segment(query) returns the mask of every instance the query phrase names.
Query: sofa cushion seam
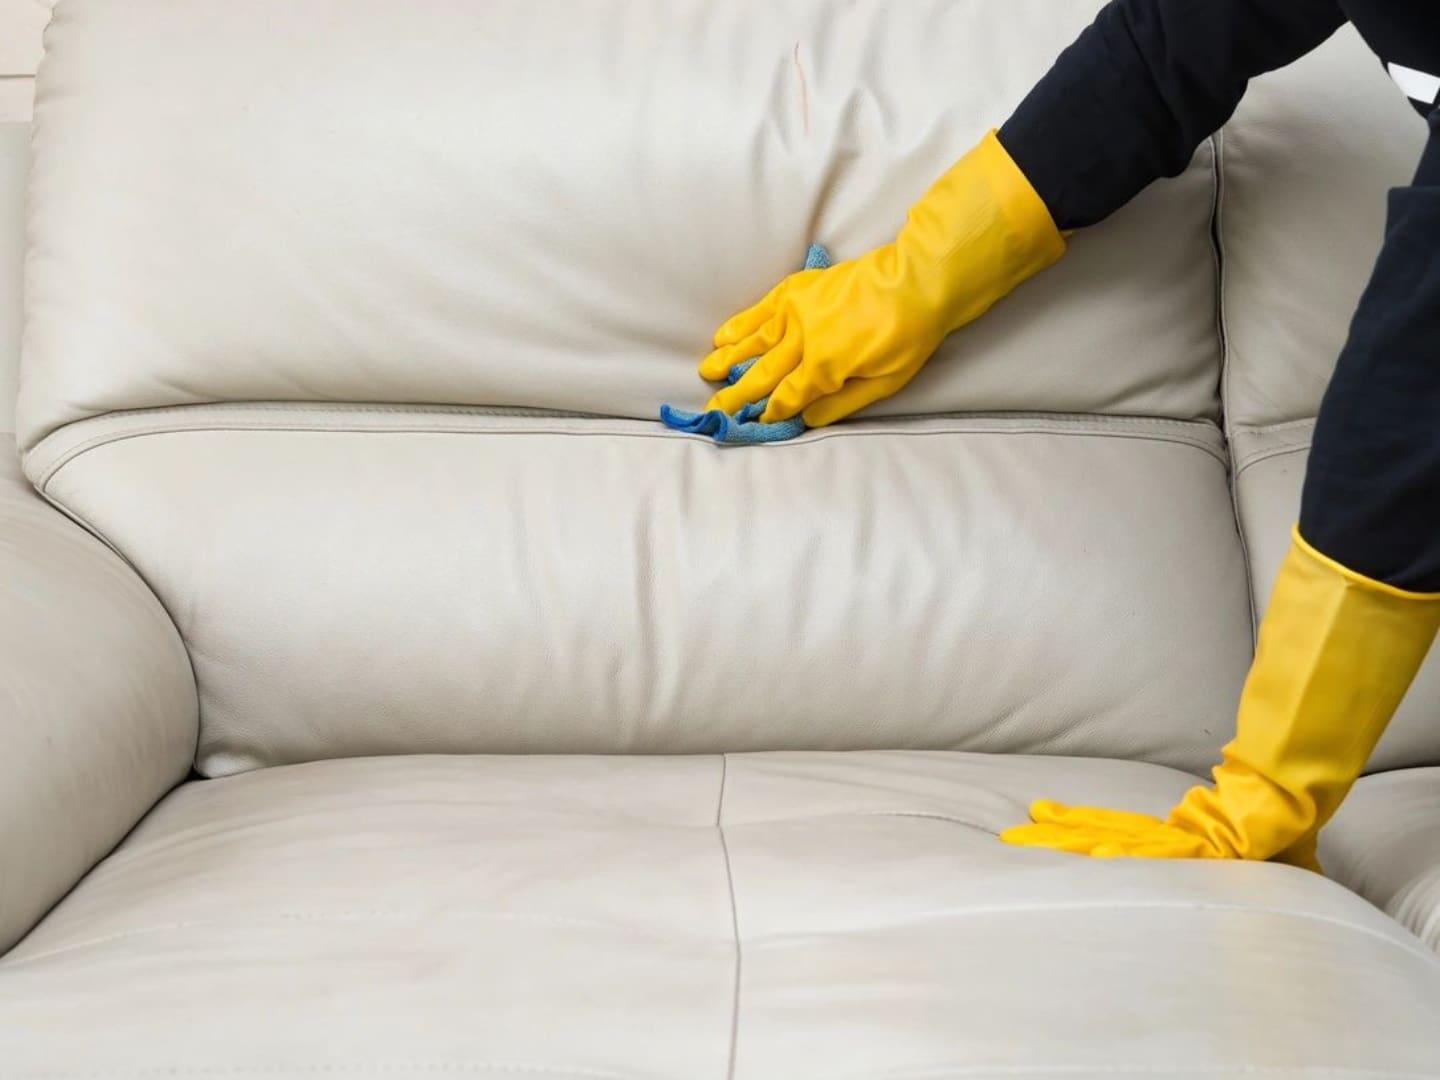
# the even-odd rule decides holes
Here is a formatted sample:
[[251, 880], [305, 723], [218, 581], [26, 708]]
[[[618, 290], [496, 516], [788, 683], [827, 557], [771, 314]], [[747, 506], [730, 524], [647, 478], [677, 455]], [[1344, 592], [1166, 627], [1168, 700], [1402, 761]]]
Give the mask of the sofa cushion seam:
[[1305, 453], [1309, 451], [1309, 442], [1301, 445], [1276, 447], [1256, 452], [1243, 458], [1235, 473], [1237, 483], [1242, 475], [1253, 466], [1274, 458]]
[[737, 1061], [742, 969], [742, 948], [738, 922], [738, 910], [733, 872], [723, 816], [728, 774], [728, 754], [722, 753], [720, 757], [720, 779], [715, 823], [724, 866], [730, 911], [734, 954], [734, 975], [726, 1075], [727, 1080], [733, 1080]]
[[[89, 452], [105, 446], [134, 439], [169, 435], [262, 432], [281, 432], [297, 434], [462, 435], [602, 437], [673, 440], [710, 443], [705, 437], [662, 432], [562, 429], [530, 431], [495, 429], [486, 431], [469, 428], [405, 428], [310, 427], [282, 425], [249, 426], [216, 424], [211, 426], [177, 427], [168, 426], [109, 432], [91, 438], [63, 451], [43, 467], [35, 483], [42, 492], [61, 470]], [[773, 452], [835, 438], [922, 437], [1005, 435], [1050, 435], [1104, 439], [1126, 439], [1185, 446], [1204, 452], [1225, 466], [1230, 462], [1224, 450], [1201, 438], [1172, 433], [1127, 429], [1108, 431], [1057, 423], [1049, 424], [1037, 422], [1011, 428], [951, 428], [943, 430], [900, 430], [832, 432], [813, 432], [808, 438], [770, 447]]]

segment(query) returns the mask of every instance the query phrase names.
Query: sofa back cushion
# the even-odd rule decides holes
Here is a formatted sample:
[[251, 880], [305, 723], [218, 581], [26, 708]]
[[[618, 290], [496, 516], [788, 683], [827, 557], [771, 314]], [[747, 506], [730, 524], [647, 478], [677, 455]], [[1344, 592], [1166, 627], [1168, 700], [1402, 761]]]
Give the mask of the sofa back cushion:
[[1093, 0], [732, 2], [704, 0], [411, 0], [61, 0], [38, 81], [20, 428], [30, 478], [127, 556], [165, 601], [190, 646], [202, 697], [201, 768], [212, 773], [331, 755], [431, 751], [671, 751], [800, 747], [923, 746], [1133, 756], [1202, 770], [1227, 732], [1249, 649], [1248, 604], [1219, 431], [1213, 150], [1074, 243], [1067, 259], [950, 341], [912, 386], [862, 419], [784, 446], [734, 451], [662, 431], [657, 405], [704, 400], [694, 368], [715, 325], [795, 266], [812, 239], [843, 260], [889, 238], [932, 178], [1005, 115], [1099, 6]]
[[[1096, 8], [1095, 0], [797, 2], [470, 0], [63, 0], [50, 26], [37, 103], [26, 438], [31, 445], [60, 425], [101, 412], [215, 401], [339, 401], [537, 407], [653, 420], [658, 402], [704, 400], [694, 367], [716, 325], [799, 264], [811, 239], [845, 259], [892, 237], [909, 206], [946, 166], [1001, 120]], [[1208, 146], [1185, 176], [1156, 188], [949, 348], [909, 389], [876, 411], [891, 414], [1010, 409], [1216, 417], [1212, 160]]]

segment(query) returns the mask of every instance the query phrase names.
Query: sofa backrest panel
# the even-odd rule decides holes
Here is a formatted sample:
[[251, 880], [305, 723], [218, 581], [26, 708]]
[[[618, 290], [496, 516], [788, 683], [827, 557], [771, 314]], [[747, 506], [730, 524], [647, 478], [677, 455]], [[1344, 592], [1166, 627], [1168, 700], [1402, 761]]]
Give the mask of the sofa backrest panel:
[[[35, 112], [38, 146], [22, 439], [28, 447], [63, 423], [112, 410], [238, 400], [386, 402], [531, 407], [653, 419], [660, 401], [700, 403], [708, 393], [694, 371], [716, 325], [798, 265], [812, 239], [844, 259], [890, 238], [931, 180], [1007, 113], [1099, 6], [1094, 0], [888, 0], [716, 3], [712, 0], [125, 0], [61, 0], [48, 31]], [[1016, 409], [1216, 418], [1219, 367], [1212, 246], [1213, 163], [1208, 145], [1183, 177], [1156, 187], [1105, 229], [1077, 238], [1070, 258], [962, 336], [904, 393], [876, 410], [884, 414]]]
[[956, 338], [913, 386], [870, 416], [775, 447], [728, 450], [659, 427], [657, 405], [702, 398], [694, 366], [716, 324], [793, 266], [813, 238], [844, 258], [890, 237], [928, 181], [1006, 113], [1099, 5], [1092, 0], [795, 0], [594, 0], [60, 0], [39, 75], [20, 425], [31, 480], [121, 551], [159, 594], [188, 642], [201, 696], [200, 769], [212, 774], [325, 756], [406, 752], [677, 752], [776, 748], [941, 747], [1132, 757], [1203, 771], [1228, 733], [1250, 650], [1249, 606], [1219, 420], [1213, 153], [1207, 144], [1185, 175], [1154, 187], [1113, 220], [1074, 238], [1068, 258]]

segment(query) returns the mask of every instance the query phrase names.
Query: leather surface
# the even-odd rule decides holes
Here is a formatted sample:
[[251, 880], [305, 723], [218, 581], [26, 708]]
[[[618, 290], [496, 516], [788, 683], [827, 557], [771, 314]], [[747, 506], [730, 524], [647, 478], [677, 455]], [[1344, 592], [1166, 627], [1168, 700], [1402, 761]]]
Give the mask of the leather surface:
[[1329, 875], [1374, 904], [1433, 948], [1440, 952], [1440, 769], [1424, 768], [1398, 771], [1364, 778], [1354, 789], [1336, 818], [1322, 835], [1321, 852]]
[[[1262, 612], [1290, 541], [1290, 530], [1298, 515], [1302, 482], [1313, 423], [1302, 421], [1259, 430], [1235, 431], [1232, 449], [1235, 459], [1237, 505], [1253, 575], [1253, 591], [1257, 613]], [[1440, 764], [1440, 648], [1433, 648], [1372, 757], [1369, 767], [1371, 771]]]
[[1349, 324], [1382, 243], [1388, 187], [1410, 183], [1428, 130], [1357, 34], [1347, 26], [1319, 49], [1289, 67], [1253, 80], [1242, 104], [1220, 136], [1223, 180], [1219, 219], [1224, 271], [1223, 306], [1227, 348], [1225, 408], [1232, 424], [1263, 425], [1313, 417], [1347, 335]]
[[[187, 772], [196, 739], [196, 697], [189, 665], [175, 628], [144, 584], [111, 551], [39, 499], [20, 474], [13, 439], [0, 435], [0, 955], [19, 938]], [[0, 1077], [6, 1073], [6, 1057], [0, 1052]]]
[[[180, 786], [0, 964], [0, 1079], [482, 1075], [513, 1080], [901, 1080], [1108, 1075], [1405, 1078], [1440, 1076], [1440, 961], [1393, 921], [1334, 883], [1280, 866], [1093, 861], [997, 844], [1034, 797], [1163, 813], [1229, 735], [1249, 652], [1249, 597], [1217, 430], [1218, 409], [1213, 152], [1072, 243], [1072, 254], [949, 345], [889, 414], [1018, 409], [1120, 414], [872, 420], [761, 452], [730, 453], [626, 419], [704, 398], [693, 368], [719, 318], [754, 299], [819, 239], [843, 258], [889, 237], [924, 186], [1008, 110], [1096, 7], [1096, 0], [957, 3], [460, 0], [63, 0], [40, 81], [22, 428], [30, 477], [118, 548], [152, 587], [5, 474], [0, 484], [0, 705], [0, 805], [0, 953], [197, 761], [220, 779]], [[1241, 523], [1262, 597], [1293, 519], [1307, 429], [1272, 425], [1312, 414], [1378, 242], [1384, 186], [1405, 179], [1423, 134], [1374, 63], [1344, 37], [1296, 70], [1261, 80], [1222, 139], [1227, 373]], [[1435, 944], [1434, 771], [1367, 778], [1323, 840], [1330, 872]], [[1440, 763], [1440, 659], [1432, 659], [1371, 766]], [[555, 752], [672, 753], [784, 747], [817, 753], [565, 758]], [[10, 135], [0, 156], [0, 214], [14, 197]], [[15, 322], [0, 287], [0, 365]], [[417, 756], [427, 751], [545, 753], [501, 758]], [[0, 218], [0, 280], [15, 250]]]
[[[654, 420], [660, 402], [697, 406], [710, 394], [694, 370], [717, 325], [797, 267], [812, 239], [843, 260], [891, 238], [928, 183], [1002, 119], [1098, 7], [1095, 0], [1026, 0], [955, 4], [947, 0], [715, 4], [708, 0], [609, 0], [581, 5], [527, 0], [286, 0], [256, 12], [231, 0], [66, 0], [51, 25], [37, 93], [28, 346], [20, 425], [26, 447], [60, 424], [111, 410], [215, 400], [340, 400], [540, 407]], [[925, 373], [878, 412], [1034, 409], [1216, 418], [1219, 406], [1210, 147], [1181, 179], [1157, 185], [1109, 223], [1074, 239], [1070, 256], [946, 346]]]
[[112, 1075], [279, 1077], [485, 1075], [508, 1079], [669, 1080], [1137, 1075], [1413, 1078], [1433, 1076], [1440, 1059], [1440, 959], [1344, 888], [1300, 870], [1263, 864], [1111, 863], [1004, 847], [992, 835], [1038, 793], [1161, 810], [1192, 778], [1136, 763], [918, 753], [865, 753], [672, 758], [396, 758], [316, 763], [185, 785], [0, 965], [0, 1055], [7, 1080]]
[[14, 410], [22, 332], [22, 279], [23, 275], [25, 183], [29, 160], [29, 125], [0, 123], [0, 434], [14, 431]]
[[34, 73], [42, 52], [42, 34], [55, 0], [7, 0], [0, 12], [0, 77], [26, 76]]
[[1229, 732], [1249, 655], [1248, 601], [1217, 430], [1205, 423], [1047, 417], [879, 422], [813, 432], [789, 444], [735, 451], [646, 423], [394, 409], [255, 407], [153, 411], [70, 426], [26, 462], [47, 491], [126, 552], [175, 616], [195, 664], [203, 714], [199, 766], [208, 774], [335, 756], [428, 752], [692, 752], [769, 749], [943, 748], [1128, 757], [1206, 771]]
[[28, 123], [31, 119], [33, 99], [33, 78], [25, 77], [0, 79], [0, 123]]

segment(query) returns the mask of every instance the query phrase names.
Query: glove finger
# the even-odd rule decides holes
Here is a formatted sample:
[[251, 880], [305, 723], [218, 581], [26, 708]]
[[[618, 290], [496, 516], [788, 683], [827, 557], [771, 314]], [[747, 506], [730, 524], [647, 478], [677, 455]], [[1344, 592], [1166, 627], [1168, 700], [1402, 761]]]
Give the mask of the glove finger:
[[732, 386], [726, 387], [715, 393], [707, 404], [706, 409], [719, 409], [732, 415], [745, 405], [760, 401], [768, 396], [777, 384], [799, 365], [803, 357], [802, 334], [797, 326], [791, 326], [779, 343], [759, 357], [756, 363]]
[[700, 361], [698, 369], [700, 377], [710, 382], [724, 382], [733, 366], [765, 351], [765, 347], [753, 342], [758, 334], [742, 343], [717, 348]]
[[1141, 813], [1094, 807], [1074, 807], [1047, 800], [1038, 800], [1030, 806], [1031, 821], [1040, 824], [1079, 828], [1122, 834], [1148, 833], [1164, 827], [1164, 823], [1158, 818]]
[[910, 376], [897, 374], [870, 378], [857, 378], [847, 381], [842, 388], [833, 393], [818, 397], [790, 411], [790, 399], [785, 395], [788, 380], [777, 389], [766, 409], [765, 419], [784, 419], [801, 411], [808, 427], [823, 427], [850, 416], [866, 406], [892, 395], [908, 383]]
[[752, 335], [774, 317], [779, 308], [779, 298], [789, 279], [787, 278], [775, 286], [757, 303], [733, 315], [723, 323], [714, 335], [713, 343], [716, 348], [737, 344]]
[[1097, 845], [1105, 842], [1106, 838], [1086, 830], [1069, 828], [1061, 826], [1029, 824], [1011, 827], [1001, 831], [998, 836], [1002, 842], [1017, 846], [1042, 848], [1078, 854], [1089, 854]]
[[776, 314], [750, 334], [736, 342], [717, 347], [700, 362], [699, 371], [702, 378], [712, 382], [723, 382], [734, 365], [763, 354], [775, 347], [783, 338], [785, 330], [785, 320], [782, 315]]
[[840, 391], [845, 384], [845, 377], [824, 359], [812, 354], [806, 362], [775, 387], [762, 420], [768, 422], [789, 419], [817, 399]]
[[1147, 837], [1117, 837], [1097, 843], [1092, 852], [1094, 856], [1102, 858], [1129, 857], [1159, 859], [1192, 859], [1218, 856], [1200, 838], [1183, 834], [1176, 830], [1167, 830], [1174, 835], [1157, 834]]

